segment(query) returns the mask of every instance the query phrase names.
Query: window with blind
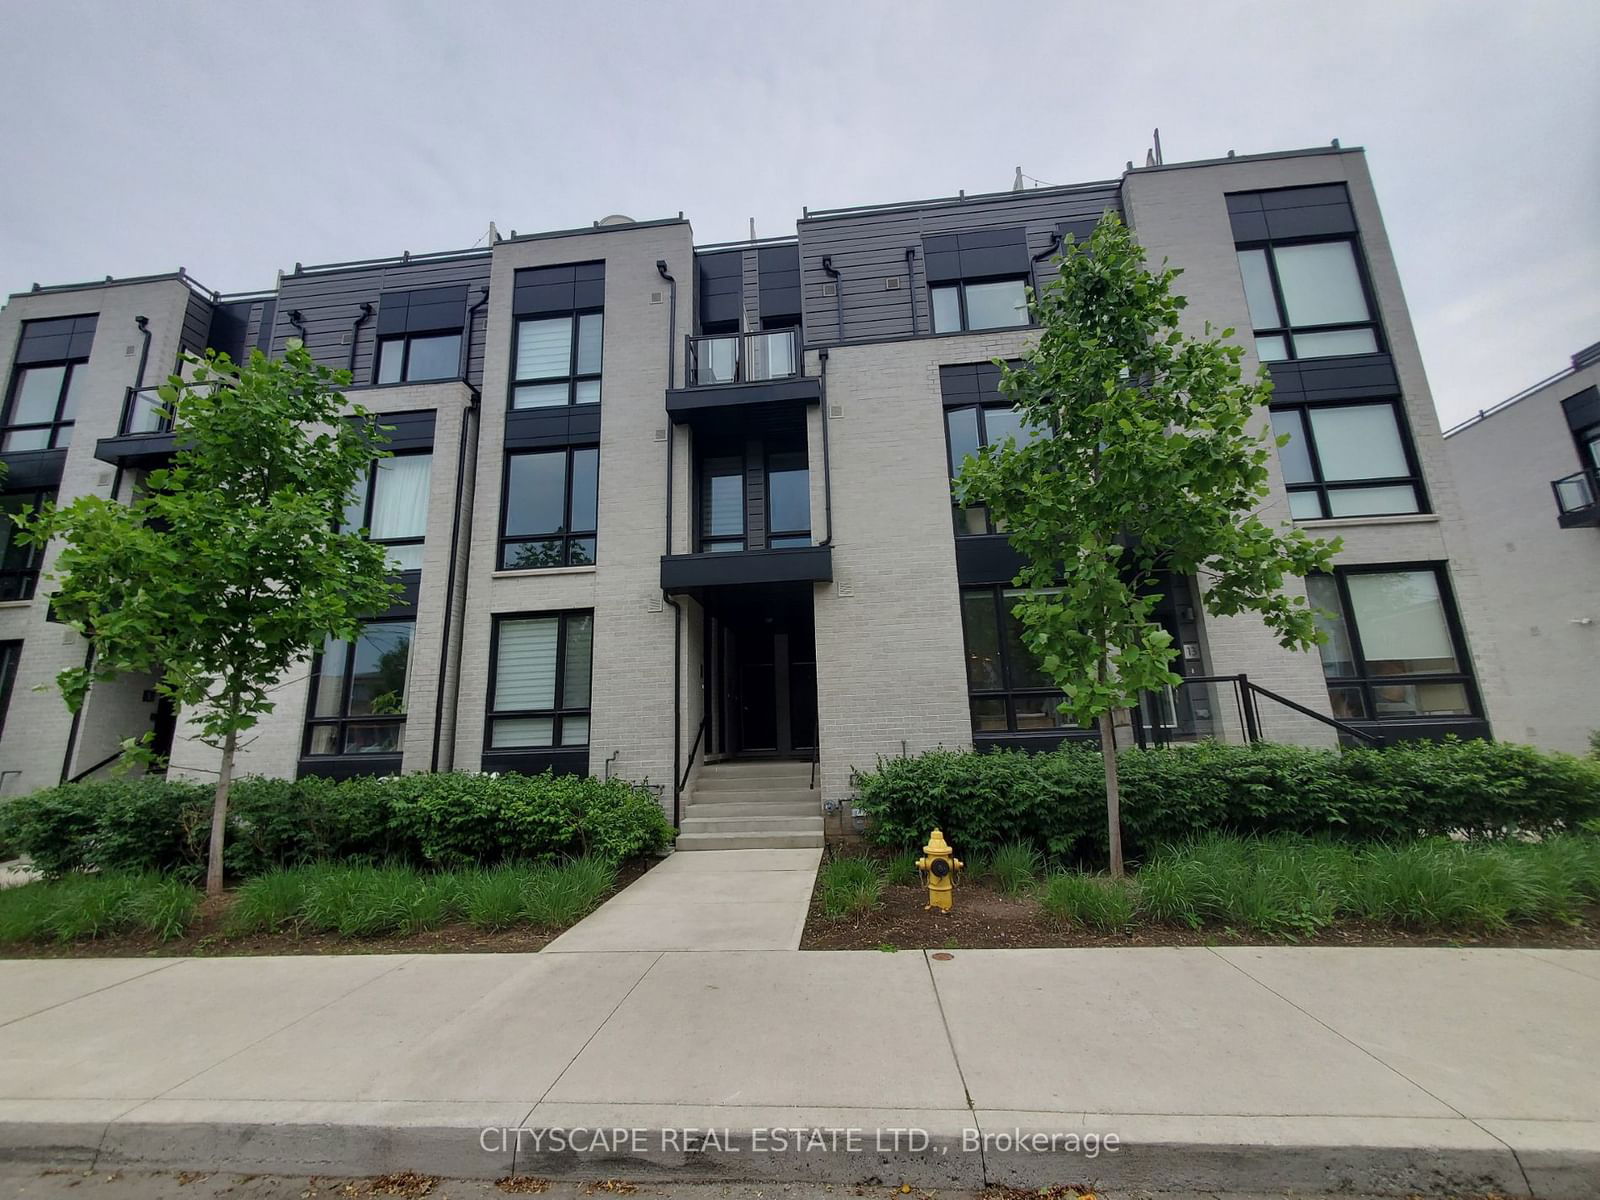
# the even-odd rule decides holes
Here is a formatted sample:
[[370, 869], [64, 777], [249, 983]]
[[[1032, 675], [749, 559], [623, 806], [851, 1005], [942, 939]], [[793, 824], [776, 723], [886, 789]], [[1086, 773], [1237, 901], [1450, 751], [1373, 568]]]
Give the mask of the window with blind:
[[522, 409], [600, 403], [603, 337], [603, 312], [527, 318], [517, 322], [511, 408]]
[[407, 681], [414, 627], [412, 620], [380, 620], [365, 623], [355, 641], [329, 640], [315, 660], [304, 751], [308, 757], [340, 755], [399, 755], [402, 749], [407, 707]]
[[594, 565], [597, 551], [598, 448], [591, 447], [507, 455], [501, 530], [500, 569], [512, 570]]
[[425, 536], [431, 472], [431, 453], [398, 455], [375, 461], [364, 480], [358, 484], [347, 504], [343, 524], [345, 531], [366, 529], [370, 540], [389, 548], [391, 569], [395, 572], [421, 570]]
[[1307, 577], [1307, 592], [1327, 641], [1319, 648], [1334, 715], [1342, 719], [1369, 720], [1474, 716], [1477, 712], [1474, 684], [1467, 663], [1459, 621], [1442, 567], [1433, 566], [1382, 566], [1337, 569], [1333, 574]]
[[496, 617], [493, 635], [493, 663], [486, 740], [487, 750], [531, 749], [587, 746], [589, 739], [593, 615], [590, 611]]
[[1297, 520], [1417, 513], [1423, 511], [1422, 481], [1403, 414], [1394, 400], [1371, 403], [1273, 406], [1271, 416], [1274, 434], [1290, 439], [1277, 450], [1289, 494], [1291, 514]]
[[745, 464], [742, 455], [707, 457], [703, 463], [701, 475], [700, 516], [700, 551], [705, 552], [737, 552], [746, 549], [746, 513], [744, 484]]
[[1353, 239], [1344, 239], [1287, 245], [1271, 244], [1238, 250], [1238, 259], [1260, 360], [1264, 362], [1378, 352], [1377, 328]]

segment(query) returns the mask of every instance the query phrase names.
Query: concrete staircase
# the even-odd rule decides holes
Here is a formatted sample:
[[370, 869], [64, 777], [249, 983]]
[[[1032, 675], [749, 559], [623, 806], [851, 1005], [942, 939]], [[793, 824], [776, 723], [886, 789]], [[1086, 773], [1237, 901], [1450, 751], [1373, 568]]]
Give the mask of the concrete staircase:
[[819, 791], [811, 787], [811, 763], [763, 759], [705, 763], [685, 798], [677, 850], [809, 848], [823, 847], [823, 824]]

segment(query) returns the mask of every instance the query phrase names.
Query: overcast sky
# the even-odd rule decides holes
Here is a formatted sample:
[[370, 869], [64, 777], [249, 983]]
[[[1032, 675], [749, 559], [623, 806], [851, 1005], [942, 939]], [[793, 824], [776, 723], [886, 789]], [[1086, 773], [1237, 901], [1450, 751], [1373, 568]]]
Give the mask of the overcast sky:
[[1319, 3], [944, 3], [926, 0], [514, 3], [229, 0], [194, 4], [0, 0], [0, 294], [31, 285], [186, 268], [207, 286], [231, 292], [271, 286], [279, 267], [474, 245], [494, 219], [502, 232], [574, 227], [616, 211], [641, 219], [686, 213], [700, 243], [758, 236], [792, 235], [799, 210], [1009, 188], [1015, 168], [1050, 184], [1115, 178], [1160, 127], [1167, 161], [1328, 144], [1366, 147], [1439, 407], [1447, 425], [1557, 370], [1600, 329], [1600, 2], [1326, 1]]

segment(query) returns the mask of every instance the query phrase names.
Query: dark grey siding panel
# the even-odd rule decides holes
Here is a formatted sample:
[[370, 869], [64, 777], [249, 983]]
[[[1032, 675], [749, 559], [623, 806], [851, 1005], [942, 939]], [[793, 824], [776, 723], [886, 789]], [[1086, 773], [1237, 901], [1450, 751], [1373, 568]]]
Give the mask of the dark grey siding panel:
[[[1023, 191], [954, 202], [936, 202], [924, 207], [848, 213], [799, 221], [804, 320], [808, 344], [827, 344], [841, 341], [833, 297], [823, 294], [830, 279], [821, 267], [825, 256], [839, 272], [844, 305], [844, 340], [855, 341], [901, 337], [930, 331], [922, 241], [925, 235], [1011, 228], [1024, 229], [1030, 258], [1049, 249], [1062, 223], [1097, 219], [1107, 210], [1122, 213], [1118, 186], [1111, 184], [1080, 189]], [[907, 289], [905, 254], [908, 246], [916, 251], [915, 286]], [[1046, 262], [1038, 265], [1041, 284], [1054, 276]]]
[[212, 318], [213, 306], [210, 300], [191, 291], [186, 307], [180, 338], [180, 351], [203, 356], [208, 344]]
[[206, 339], [206, 346], [227, 354], [235, 362], [243, 361], [247, 357], [249, 342], [249, 329], [253, 318], [259, 327], [260, 301], [221, 301], [214, 306]]
[[[318, 361], [336, 368], [344, 368], [350, 359], [351, 333], [364, 302], [378, 310], [382, 293], [466, 285], [468, 306], [477, 302], [489, 280], [490, 262], [488, 254], [429, 262], [395, 263], [282, 277], [270, 339], [270, 354], [282, 355], [288, 338], [296, 335], [289, 313], [298, 310], [304, 322], [308, 347]], [[376, 317], [364, 321], [355, 336], [354, 384], [370, 384], [377, 340]], [[468, 357], [468, 383], [480, 387], [484, 354], [485, 308], [475, 313]]]

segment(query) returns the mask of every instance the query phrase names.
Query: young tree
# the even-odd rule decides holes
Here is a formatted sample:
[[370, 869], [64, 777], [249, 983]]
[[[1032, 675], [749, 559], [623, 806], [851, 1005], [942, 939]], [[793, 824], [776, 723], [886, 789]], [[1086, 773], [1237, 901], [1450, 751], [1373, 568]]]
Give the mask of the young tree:
[[228, 799], [240, 736], [274, 707], [269, 690], [293, 663], [331, 639], [356, 637], [361, 618], [386, 609], [395, 594], [383, 548], [338, 525], [348, 497], [382, 450], [380, 429], [364, 409], [348, 407], [336, 389], [349, 384], [350, 374], [318, 365], [303, 347], [293, 343], [280, 361], [255, 351], [242, 367], [213, 352], [191, 362], [190, 380], [174, 376], [158, 389], [164, 407], [174, 414], [177, 449], [173, 467], [152, 471], [131, 504], [88, 495], [61, 509], [51, 505], [23, 525], [23, 536], [37, 546], [59, 536], [65, 543], [55, 563], [52, 611], [92, 642], [91, 664], [58, 674], [57, 682], [70, 709], [77, 712], [95, 681], [133, 672], [154, 675], [157, 691], [196, 716], [203, 739], [222, 749], [209, 840], [207, 892], [220, 894]]
[[1340, 544], [1311, 538], [1300, 530], [1268, 527], [1255, 512], [1268, 495], [1268, 447], [1248, 426], [1268, 402], [1270, 380], [1243, 378], [1232, 328], [1196, 339], [1179, 332], [1179, 315], [1187, 301], [1171, 289], [1178, 270], [1148, 270], [1142, 252], [1114, 214], [1107, 214], [1088, 241], [1064, 247], [1058, 279], [1029, 301], [1041, 338], [1018, 369], [1004, 368], [1000, 388], [1022, 415], [1026, 440], [985, 447], [967, 459], [955, 486], [960, 503], [985, 505], [1027, 562], [1014, 582], [1028, 590], [1015, 606], [1026, 644], [1066, 696], [1060, 710], [1076, 723], [1097, 723], [1105, 767], [1111, 870], [1118, 877], [1123, 869], [1113, 712], [1135, 706], [1140, 692], [1182, 682], [1169, 666], [1177, 652], [1168, 633], [1151, 617], [1168, 574], [1201, 575], [1205, 610], [1217, 615], [1256, 612], [1287, 649], [1307, 649], [1322, 639], [1306, 599], [1283, 593], [1284, 578], [1326, 570]]

